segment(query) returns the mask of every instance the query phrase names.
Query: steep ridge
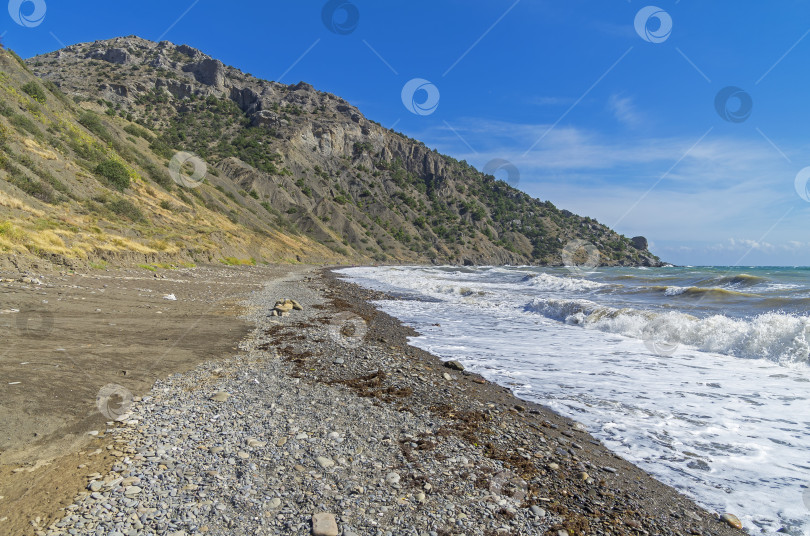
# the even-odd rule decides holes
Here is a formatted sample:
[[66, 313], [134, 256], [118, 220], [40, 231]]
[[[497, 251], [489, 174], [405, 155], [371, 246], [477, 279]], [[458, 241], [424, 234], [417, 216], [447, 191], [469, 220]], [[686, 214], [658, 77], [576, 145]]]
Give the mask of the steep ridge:
[[[359, 110], [341, 98], [318, 90], [303, 82], [290, 86], [258, 79], [186, 45], [126, 37], [71, 46], [24, 62], [54, 91], [54, 99], [81, 124], [112, 150], [122, 146], [121, 161], [147, 173], [120, 194], [139, 207], [141, 188], [189, 209], [209, 211], [249, 237], [240, 254], [253, 256], [248, 245], [256, 249], [285, 240], [297, 250], [285, 258], [338, 258], [345, 262], [425, 262], [471, 264], [562, 264], [562, 248], [576, 239], [595, 244], [603, 264], [658, 265], [660, 261], [648, 251], [644, 238], [627, 239], [592, 219], [558, 209], [549, 201], [541, 202], [467, 165], [364, 117]], [[175, 186], [164, 172], [180, 151], [196, 156], [189, 161], [207, 172]], [[98, 155], [86, 154], [62, 141], [65, 157], [86, 173], [94, 172], [100, 163]], [[208, 245], [207, 254], [221, 257], [234, 242], [226, 239]], [[57, 89], [69, 97], [59, 102]]]

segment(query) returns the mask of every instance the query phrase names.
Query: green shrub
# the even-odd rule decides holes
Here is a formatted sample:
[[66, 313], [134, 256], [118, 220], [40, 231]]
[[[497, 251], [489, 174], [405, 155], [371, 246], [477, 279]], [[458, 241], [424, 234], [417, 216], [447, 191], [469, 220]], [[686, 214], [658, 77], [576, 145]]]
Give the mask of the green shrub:
[[174, 156], [175, 152], [166, 142], [158, 138], [154, 138], [150, 145], [150, 149], [155, 153], [168, 159], [170, 159]]
[[112, 143], [113, 139], [112, 136], [96, 114], [88, 111], [84, 113], [79, 117], [78, 122], [90, 131], [97, 135], [101, 139], [108, 143]]
[[21, 87], [22, 91], [29, 95], [33, 99], [39, 103], [44, 104], [47, 99], [45, 91], [39, 84], [34, 81], [31, 81]]
[[143, 221], [144, 217], [141, 211], [130, 201], [126, 199], [120, 198], [109, 202], [106, 205], [109, 210], [115, 214], [129, 219], [136, 222]]
[[1, 167], [8, 173], [8, 181], [27, 194], [46, 203], [53, 204], [58, 200], [58, 196], [50, 185], [30, 177], [18, 167], [16, 166], [7, 159], [3, 159]]
[[37, 138], [42, 138], [43, 135], [40, 129], [36, 126], [34, 122], [22, 115], [18, 114], [12, 114], [9, 119], [10, 123], [22, 133], [26, 132]]
[[128, 133], [137, 137], [140, 137], [150, 142], [153, 140], [153, 136], [145, 129], [134, 124], [131, 124], [124, 127], [124, 131]]
[[166, 190], [171, 191], [173, 186], [173, 182], [168, 173], [164, 168], [158, 166], [150, 162], [146, 162], [143, 167], [151, 179]]
[[106, 160], [98, 165], [95, 170], [96, 174], [104, 178], [108, 181], [109, 185], [118, 190], [122, 191], [130, 186], [130, 177], [126, 167], [119, 162], [112, 160]]
[[251, 257], [252, 258], [246, 259], [241, 259], [234, 257], [225, 257], [219, 261], [226, 265], [231, 266], [255, 265], [256, 263], [255, 259]]

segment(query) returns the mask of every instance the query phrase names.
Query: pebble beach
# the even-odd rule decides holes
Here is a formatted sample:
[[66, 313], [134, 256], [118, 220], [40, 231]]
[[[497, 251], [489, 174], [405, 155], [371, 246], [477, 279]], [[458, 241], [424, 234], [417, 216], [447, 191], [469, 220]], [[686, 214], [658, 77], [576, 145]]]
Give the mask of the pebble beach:
[[[255, 327], [233, 354], [157, 381], [148, 393], [109, 406], [107, 427], [97, 430], [112, 466], [86, 475], [86, 486], [49, 526], [34, 526], [36, 535], [68, 535], [312, 534], [316, 536], [388, 535], [675, 534], [736, 534], [735, 517], [707, 511], [607, 450], [578, 424], [538, 405], [515, 398], [509, 390], [406, 344], [413, 331], [368, 303], [380, 295], [336, 279], [328, 270], [296, 269], [251, 292], [242, 305], [244, 319]], [[292, 299], [301, 307], [271, 314], [277, 302]]]

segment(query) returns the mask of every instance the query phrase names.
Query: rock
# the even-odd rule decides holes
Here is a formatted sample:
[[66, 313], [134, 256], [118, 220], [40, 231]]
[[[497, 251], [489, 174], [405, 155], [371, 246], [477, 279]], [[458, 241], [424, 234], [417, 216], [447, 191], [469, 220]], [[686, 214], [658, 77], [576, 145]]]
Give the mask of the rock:
[[388, 484], [393, 486], [396, 485], [400, 482], [400, 478], [401, 478], [399, 474], [395, 472], [391, 472], [386, 475], [385, 480]]
[[465, 371], [464, 366], [457, 361], [454, 360], [443, 362], [443, 366], [452, 370], [461, 371]]
[[605, 466], [601, 468], [603, 470], [610, 473], [615, 473], [618, 471], [614, 468], [609, 466]]
[[268, 110], [262, 110], [255, 113], [251, 118], [252, 126], [261, 126], [278, 127], [281, 123], [278, 114]]
[[588, 480], [590, 477], [588, 473], [586, 472], [583, 472], [579, 473], [579, 478], [582, 480]]
[[88, 489], [92, 492], [97, 492], [101, 490], [103, 486], [101, 482], [95, 481], [93, 482], [92, 482], [88, 485]]
[[126, 487], [124, 493], [125, 497], [129, 497], [130, 498], [135, 496], [141, 493], [143, 489], [137, 486], [131, 486], [127, 488]]
[[648, 242], [646, 238], [642, 236], [638, 236], [631, 238], [631, 243], [633, 247], [639, 250], [646, 250], [648, 247]]
[[225, 72], [224, 65], [219, 60], [209, 59], [204, 60], [184, 66], [183, 71], [192, 73], [198, 82], [219, 89], [224, 89]]
[[453, 379], [451, 375], [447, 373], [443, 373], [443, 378], [448, 381], [451, 381]]
[[200, 51], [186, 44], [183, 44], [176, 47], [177, 52], [184, 54], [192, 58], [196, 57], [199, 54], [201, 54]]
[[266, 442], [260, 441], [254, 438], [249, 438], [247, 441], [248, 446], [254, 448], [261, 448], [265, 446], [266, 446]]
[[693, 460], [687, 463], [687, 467], [703, 471], [710, 471], [711, 469], [708, 463], [703, 460]]
[[553, 462], [548, 464], [548, 468], [555, 471], [558, 470], [559, 470], [559, 465], [556, 463]]
[[563, 529], [557, 531], [557, 536], [569, 536], [569, 534], [567, 530]]
[[292, 304], [294, 310], [302, 311], [303, 309], [303, 308], [298, 302], [294, 300], [290, 300], [290, 301]]
[[417, 492], [415, 496], [416, 501], [420, 503], [424, 503], [426, 501], [426, 497], [425, 493], [421, 492]]
[[720, 516], [720, 520], [726, 523], [732, 527], [738, 529], [744, 528], [741, 522], [735, 515], [729, 513], [725, 513]]
[[278, 508], [281, 504], [281, 499], [276, 497], [277, 498], [272, 498], [267, 504], [268, 508], [273, 509], [274, 509]]
[[292, 303], [288, 303], [290, 302], [286, 300], [282, 302], [277, 302], [274, 308], [278, 311], [283, 312], [287, 312], [292, 311], [294, 307]]
[[131, 58], [129, 53], [125, 49], [119, 48], [111, 48], [104, 51], [100, 50], [95, 50], [88, 55], [88, 58], [98, 59], [112, 63], [122, 65], [130, 62]]
[[241, 459], [247, 459], [249, 458], [249, 454], [243, 451], [239, 451], [237, 454], [237, 456]]
[[316, 461], [320, 467], [326, 469], [334, 466], [335, 462], [329, 458], [321, 456], [317, 456], [319, 457], [316, 457]]
[[312, 516], [312, 536], [337, 536], [339, 531], [337, 525], [334, 515], [329, 513], [317, 513]]
[[220, 391], [211, 396], [211, 400], [217, 402], [222, 402], [226, 401], [230, 398], [230, 394], [224, 391]]
[[530, 508], [530, 512], [537, 517], [543, 517], [547, 514], [546, 513], [544, 509], [536, 505], [532, 505]]

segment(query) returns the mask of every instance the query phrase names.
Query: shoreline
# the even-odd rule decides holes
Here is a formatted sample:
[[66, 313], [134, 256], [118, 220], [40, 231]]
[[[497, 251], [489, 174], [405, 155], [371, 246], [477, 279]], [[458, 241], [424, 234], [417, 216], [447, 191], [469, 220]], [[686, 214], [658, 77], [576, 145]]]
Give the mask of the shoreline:
[[[457, 379], [464, 384], [464, 397], [452, 397], [457, 408], [469, 408], [476, 402], [495, 406], [490, 416], [499, 420], [508, 435], [519, 429], [524, 433], [520, 440], [524, 451], [529, 451], [531, 445], [556, 444], [554, 454], [531, 458], [534, 469], [525, 473], [541, 480], [528, 480], [530, 489], [536, 484], [548, 499], [549, 494], [558, 496], [557, 508], [571, 516], [559, 528], [571, 529], [583, 526], [582, 520], [587, 520], [588, 533], [608, 531], [618, 534], [646, 531], [651, 534], [742, 534], [673, 488], [662, 483], [641, 469], [613, 453], [584, 430], [582, 426], [546, 407], [514, 396], [510, 389], [488, 381], [482, 377], [465, 371]], [[419, 334], [395, 318], [377, 309], [370, 302], [374, 300], [399, 298], [343, 281], [330, 270], [324, 270], [323, 274], [335, 287], [340, 304], [353, 304], [351, 311], [364, 317], [372, 315], [388, 335], [388, 340], [404, 347], [407, 356], [426, 364], [438, 375], [448, 370], [439, 357], [408, 344], [407, 338]], [[527, 469], [525, 457], [502, 455], [517, 447], [511, 442], [496, 437], [492, 454], [518, 472]], [[598, 494], [599, 512], [581, 500], [582, 494], [593, 496]], [[530, 493], [526, 504], [547, 505], [555, 501], [533, 500]], [[594, 481], [582, 480], [586, 472]], [[557, 469], [548, 469], [554, 463], [561, 467]]]
[[[206, 361], [187, 372], [157, 381], [147, 396], [133, 405], [134, 418], [103, 433], [110, 449], [88, 491], [81, 492], [67, 512], [97, 512], [101, 500], [118, 512], [134, 514], [139, 521], [121, 521], [122, 528], [135, 527], [161, 534], [177, 529], [191, 533], [310, 533], [312, 515], [317, 510], [333, 515], [342, 534], [411, 534], [410, 528], [429, 534], [591, 534], [741, 534], [690, 500], [607, 450], [575, 423], [544, 407], [515, 398], [508, 389], [489, 382], [479, 376], [445, 366], [439, 358], [407, 344], [414, 331], [369, 303], [386, 296], [340, 280], [329, 269], [278, 267], [284, 274], [250, 294], [242, 305], [246, 321], [257, 327], [240, 344], [240, 355]], [[159, 516], [161, 489], [182, 496], [182, 506], [194, 505], [195, 521], [161, 525], [175, 506]], [[295, 298], [305, 307], [279, 318], [266, 316], [276, 299]], [[177, 435], [170, 433], [157, 445], [160, 430], [171, 429], [187, 413], [193, 415]], [[78, 519], [60, 527], [53, 523], [45, 534], [63, 534]], [[186, 468], [177, 483], [163, 482], [178, 467]], [[211, 401], [214, 394], [228, 392], [222, 403]], [[248, 515], [257, 515], [263, 524], [256, 528]], [[218, 487], [241, 498], [220, 495]], [[217, 428], [202, 436], [199, 429]]]

